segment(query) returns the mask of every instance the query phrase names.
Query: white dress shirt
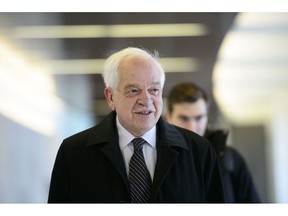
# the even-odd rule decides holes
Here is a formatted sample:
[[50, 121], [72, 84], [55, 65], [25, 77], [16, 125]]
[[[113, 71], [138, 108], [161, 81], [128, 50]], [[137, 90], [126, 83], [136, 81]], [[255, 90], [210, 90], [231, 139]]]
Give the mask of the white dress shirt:
[[[147, 143], [144, 144], [143, 148], [143, 152], [144, 158], [152, 180], [153, 181], [154, 174], [157, 156], [156, 151], [156, 126], [152, 128], [147, 132], [141, 136]], [[116, 116], [116, 123], [118, 131], [119, 139], [119, 143], [122, 154], [124, 160], [128, 178], [129, 176], [129, 163], [132, 156], [134, 152], [134, 147], [132, 142], [131, 142], [135, 137], [123, 127], [120, 123], [118, 119], [118, 116]]]

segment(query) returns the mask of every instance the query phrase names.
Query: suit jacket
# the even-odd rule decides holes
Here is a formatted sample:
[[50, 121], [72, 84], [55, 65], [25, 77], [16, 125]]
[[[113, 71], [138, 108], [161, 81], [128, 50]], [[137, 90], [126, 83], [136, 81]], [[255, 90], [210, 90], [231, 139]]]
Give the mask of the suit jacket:
[[[118, 134], [115, 120], [116, 115], [114, 111], [107, 116], [96, 126], [74, 135], [64, 140], [59, 149], [57, 155], [52, 173], [48, 202], [53, 203], [130, 203], [129, 185], [124, 163], [118, 141]], [[219, 203], [225, 201], [225, 196], [223, 190], [223, 186], [219, 163], [215, 152], [209, 141], [188, 130], [173, 126], [164, 121], [161, 116], [157, 124], [157, 140], [156, 144], [157, 152], [157, 159], [152, 187], [152, 191], [151, 203], [191, 203], [214, 202]]]

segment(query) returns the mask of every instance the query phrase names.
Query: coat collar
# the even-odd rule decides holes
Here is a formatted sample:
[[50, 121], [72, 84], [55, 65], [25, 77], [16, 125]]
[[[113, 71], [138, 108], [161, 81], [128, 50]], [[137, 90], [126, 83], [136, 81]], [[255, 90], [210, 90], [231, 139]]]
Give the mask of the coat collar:
[[188, 145], [183, 136], [177, 129], [177, 127], [167, 123], [161, 116], [157, 124], [157, 132], [161, 140], [159, 141], [162, 143], [164, 142], [167, 146], [172, 147], [178, 147], [183, 148], [189, 150]]
[[91, 129], [91, 130], [88, 136], [87, 145], [90, 146], [95, 144], [111, 142], [111, 141], [119, 139], [118, 138], [118, 134], [116, 124], [116, 114], [113, 110], [113, 112], [110, 112], [101, 122]]

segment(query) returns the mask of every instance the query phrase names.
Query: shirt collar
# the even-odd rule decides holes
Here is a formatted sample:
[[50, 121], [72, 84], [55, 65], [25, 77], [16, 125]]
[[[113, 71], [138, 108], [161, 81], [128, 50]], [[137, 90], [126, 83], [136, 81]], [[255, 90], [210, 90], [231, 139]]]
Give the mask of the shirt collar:
[[[131, 143], [130, 142], [135, 138], [135, 137], [123, 127], [120, 123], [118, 119], [118, 116], [116, 116], [116, 123], [118, 131], [119, 138], [119, 142], [120, 148], [121, 150]], [[156, 126], [154, 125], [151, 129], [141, 136], [142, 138], [146, 140], [146, 141], [151, 147], [155, 149], [156, 145]]]

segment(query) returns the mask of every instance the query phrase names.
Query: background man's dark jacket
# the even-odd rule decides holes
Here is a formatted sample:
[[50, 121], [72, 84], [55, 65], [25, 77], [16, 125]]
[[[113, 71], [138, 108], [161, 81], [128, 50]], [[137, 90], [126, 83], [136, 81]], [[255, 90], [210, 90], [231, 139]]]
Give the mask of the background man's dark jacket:
[[[112, 111], [105, 119], [96, 126], [65, 139], [61, 145], [58, 152], [52, 174], [48, 202], [53, 203], [130, 203], [129, 187], [127, 175], [121, 152], [119, 146], [117, 129], [115, 121], [116, 113]], [[157, 124], [157, 159], [152, 188], [152, 203], [188, 203], [214, 202], [219, 203], [225, 201], [220, 168], [216, 153], [210, 143], [205, 139], [192, 132], [181, 128], [175, 127], [165, 122], [161, 117]]]
[[206, 132], [205, 137], [210, 141], [216, 152], [219, 158], [222, 170], [222, 175], [224, 186], [224, 190], [227, 203], [260, 203], [261, 201], [255, 186], [253, 180], [252, 176], [244, 159], [240, 153], [234, 148], [226, 145], [227, 135], [228, 137], [228, 131], [222, 130], [217, 130], [211, 131], [211, 130]]

